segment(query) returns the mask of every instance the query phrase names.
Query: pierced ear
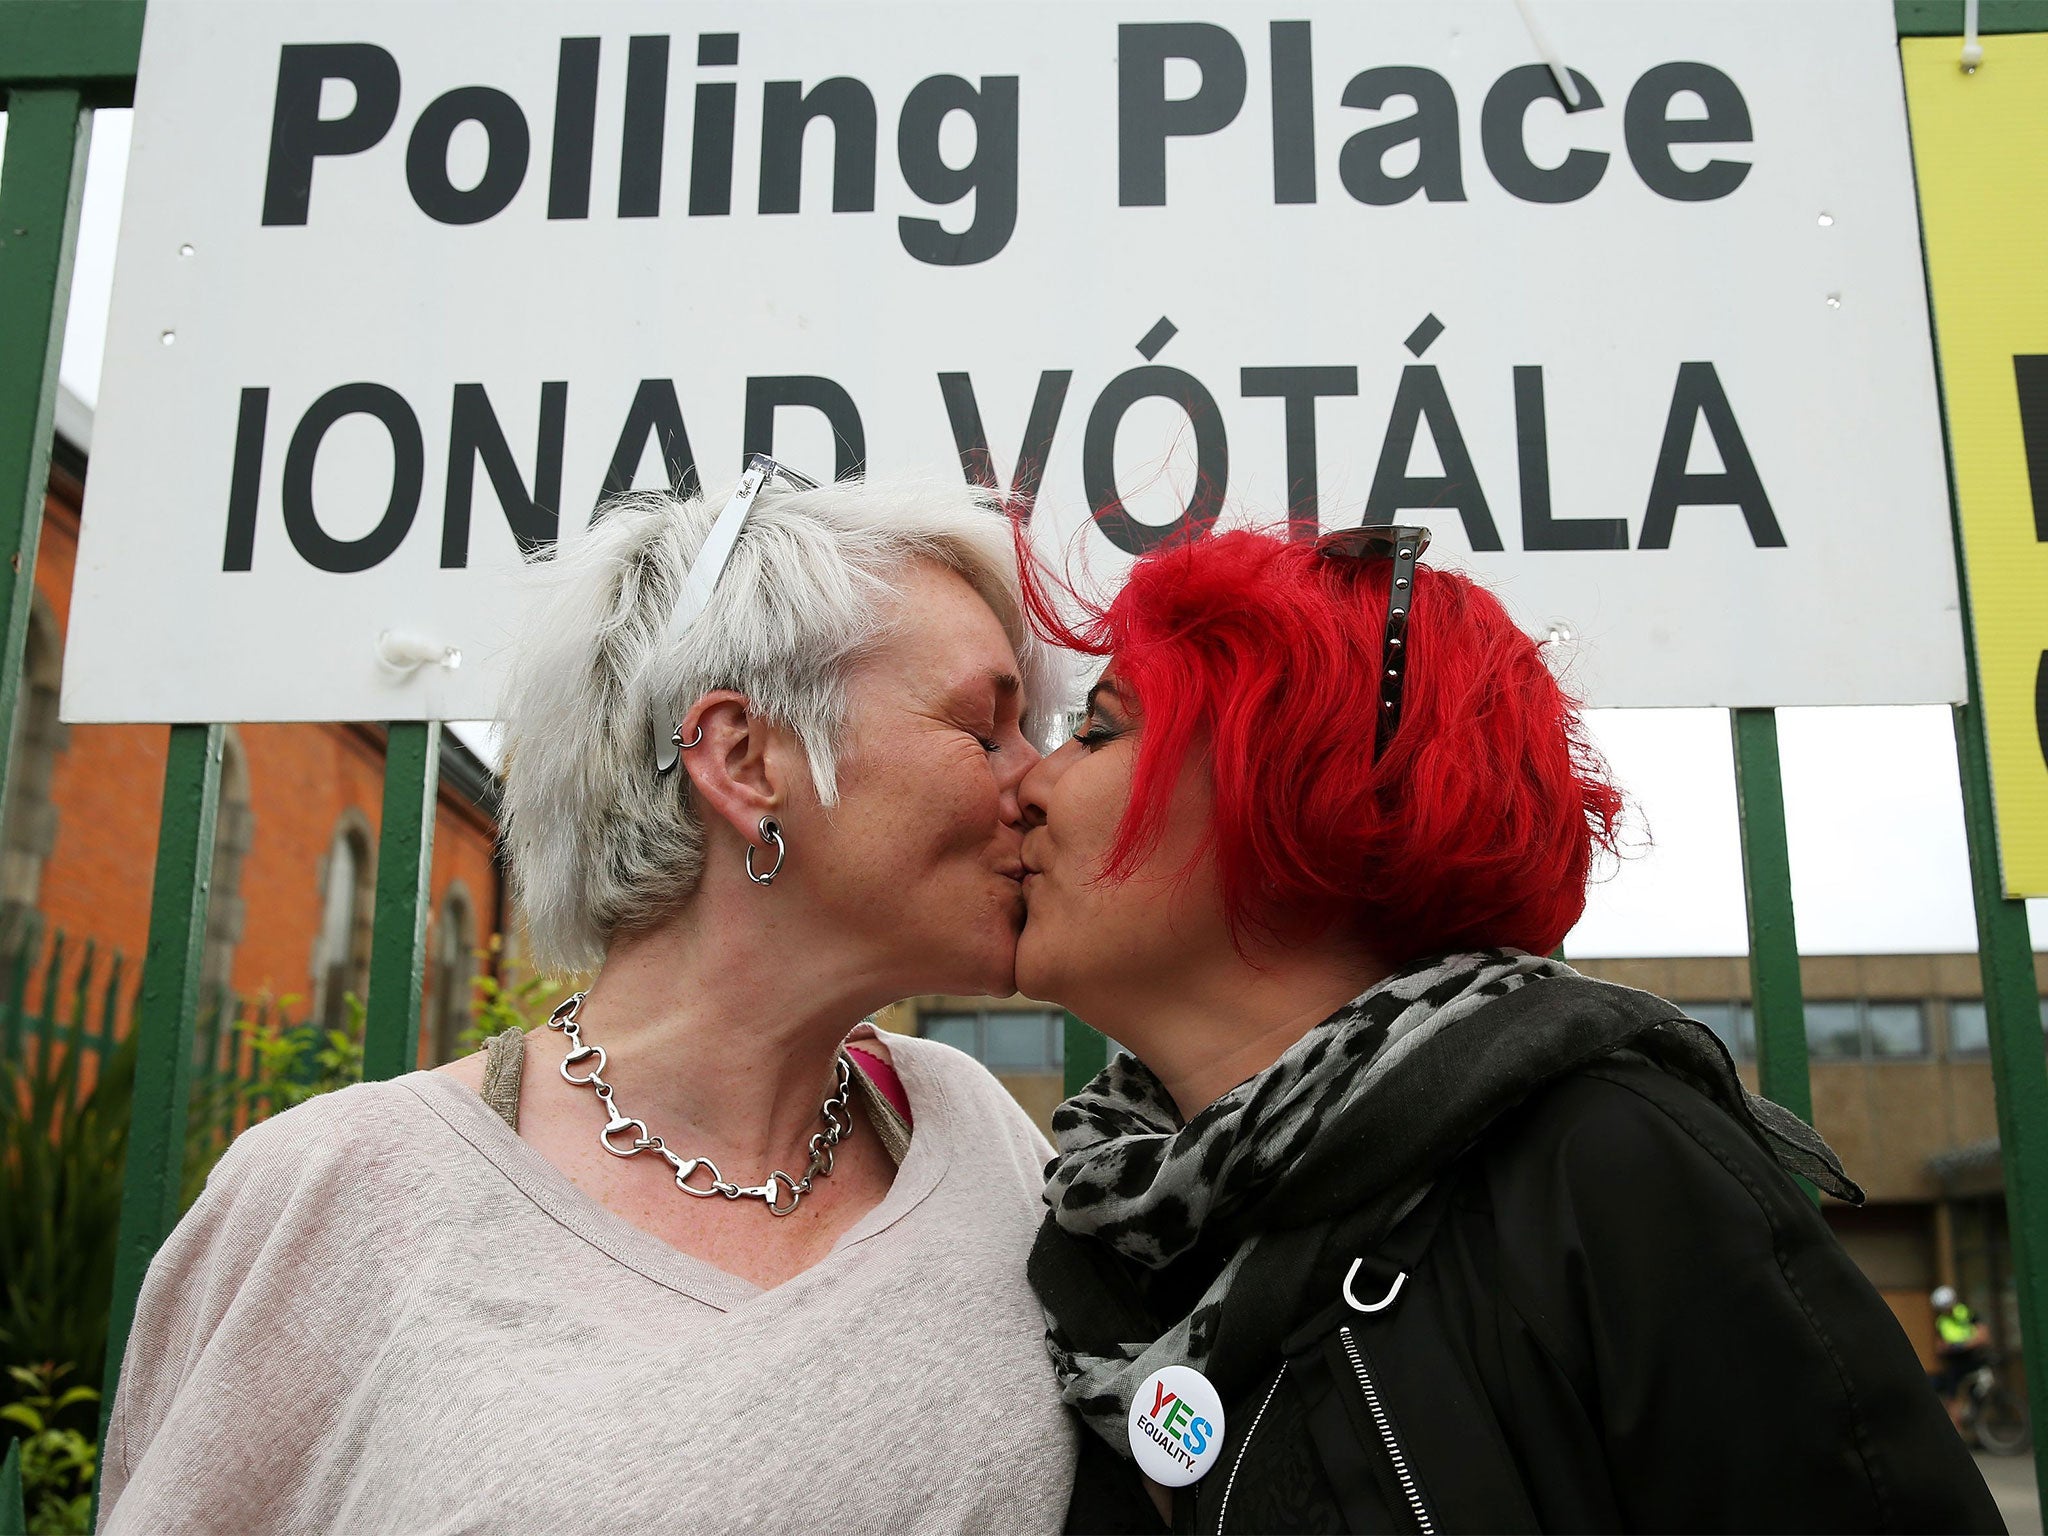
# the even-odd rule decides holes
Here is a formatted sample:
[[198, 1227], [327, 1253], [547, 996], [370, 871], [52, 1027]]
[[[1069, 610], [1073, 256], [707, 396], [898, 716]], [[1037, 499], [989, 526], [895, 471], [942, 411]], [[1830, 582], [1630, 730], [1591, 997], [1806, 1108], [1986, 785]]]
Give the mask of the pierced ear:
[[727, 823], [744, 841], [755, 841], [760, 818], [774, 813], [786, 803], [781, 784], [782, 766], [775, 728], [751, 711], [746, 695], [724, 689], [703, 695], [682, 718], [682, 739], [693, 744], [680, 758], [694, 797], [704, 810]]

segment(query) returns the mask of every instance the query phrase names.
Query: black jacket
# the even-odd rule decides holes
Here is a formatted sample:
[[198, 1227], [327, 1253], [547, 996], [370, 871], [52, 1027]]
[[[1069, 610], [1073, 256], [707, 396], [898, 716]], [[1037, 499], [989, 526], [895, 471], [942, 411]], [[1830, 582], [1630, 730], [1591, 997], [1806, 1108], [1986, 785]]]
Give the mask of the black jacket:
[[[1309, 1284], [1280, 1352], [1250, 1391], [1226, 1400], [1226, 1444], [1214, 1471], [1175, 1498], [1176, 1531], [2002, 1531], [1999, 1513], [1886, 1305], [1838, 1246], [1812, 1202], [1749, 1131], [1703, 1094], [1646, 1062], [1619, 1057], [1579, 1067], [1496, 1120], [1372, 1254], [1354, 1248], [1343, 1217], [1287, 1235]], [[1131, 1466], [1086, 1431], [1068, 1528], [1079, 1532], [1162, 1528]], [[1376, 1303], [1406, 1274], [1390, 1305], [1367, 1313], [1350, 1302]]]

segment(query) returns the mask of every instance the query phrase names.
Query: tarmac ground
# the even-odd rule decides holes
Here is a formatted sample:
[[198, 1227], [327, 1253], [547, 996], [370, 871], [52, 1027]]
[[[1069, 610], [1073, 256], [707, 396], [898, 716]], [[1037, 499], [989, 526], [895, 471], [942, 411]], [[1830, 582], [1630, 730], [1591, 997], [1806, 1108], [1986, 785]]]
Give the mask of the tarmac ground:
[[1975, 1460], [2013, 1536], [2043, 1536], [2043, 1519], [2034, 1461], [2031, 1456], [1992, 1456], [1977, 1452]]

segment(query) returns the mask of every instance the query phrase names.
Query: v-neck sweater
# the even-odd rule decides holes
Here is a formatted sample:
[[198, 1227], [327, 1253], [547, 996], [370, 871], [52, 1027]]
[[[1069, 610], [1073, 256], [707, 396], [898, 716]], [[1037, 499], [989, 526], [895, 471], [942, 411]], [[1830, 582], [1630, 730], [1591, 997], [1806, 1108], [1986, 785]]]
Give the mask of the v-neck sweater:
[[929, 1041], [891, 1037], [891, 1053], [914, 1112], [915, 1135], [888, 1193], [812, 1268], [767, 1291], [678, 1250], [606, 1210], [518, 1137], [473, 1091], [444, 1074], [420, 1073], [328, 1094], [254, 1127], [235, 1142], [150, 1268], [140, 1299], [104, 1456], [102, 1531], [1055, 1531], [1063, 1524], [1076, 1447], [1043, 1344], [1043, 1320], [1023, 1267], [1040, 1215], [1045, 1141], [994, 1078], [964, 1054]]

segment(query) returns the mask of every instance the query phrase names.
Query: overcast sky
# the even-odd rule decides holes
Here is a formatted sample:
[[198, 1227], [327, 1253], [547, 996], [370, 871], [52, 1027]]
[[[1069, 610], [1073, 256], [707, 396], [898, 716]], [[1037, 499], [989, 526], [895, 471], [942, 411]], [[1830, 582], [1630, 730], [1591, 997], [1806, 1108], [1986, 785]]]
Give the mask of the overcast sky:
[[[1976, 944], [1950, 711], [1926, 708], [1786, 709], [1779, 716], [1797, 926], [1806, 953], [1969, 951]], [[1594, 711], [1591, 727], [1636, 806], [1631, 853], [1595, 888], [1585, 918], [1567, 942], [1567, 953], [1580, 958], [1646, 955], [1739, 955], [1747, 951], [1729, 725], [1725, 713], [1712, 710]], [[95, 127], [62, 370], [63, 382], [89, 406], [97, 400], [129, 128], [128, 111], [105, 111]], [[2048, 900], [2028, 903], [2036, 949], [2048, 949]], [[484, 731], [461, 728], [465, 737], [488, 749]]]

